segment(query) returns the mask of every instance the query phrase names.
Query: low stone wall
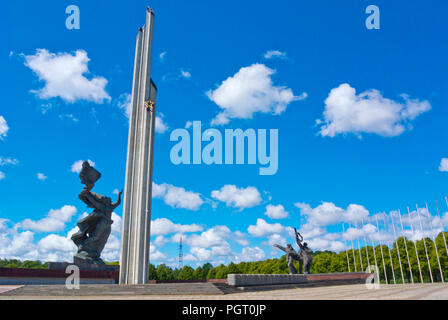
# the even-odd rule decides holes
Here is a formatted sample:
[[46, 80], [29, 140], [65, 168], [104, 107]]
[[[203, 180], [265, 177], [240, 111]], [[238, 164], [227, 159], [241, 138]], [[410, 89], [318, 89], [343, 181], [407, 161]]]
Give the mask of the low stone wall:
[[348, 272], [344, 273], [339, 273], [317, 274], [308, 274], [306, 279], [310, 282], [329, 281], [335, 281], [342, 280], [340, 281], [353, 280], [357, 280], [364, 281], [371, 275], [370, 273], [360, 272]]
[[227, 280], [228, 285], [235, 286], [263, 286], [282, 285], [295, 284], [318, 285], [324, 285], [351, 284], [364, 283], [365, 281], [371, 274], [360, 272], [349, 272], [345, 273], [314, 274], [287, 275], [269, 274], [265, 275], [255, 274], [229, 274]]
[[229, 285], [234, 286], [249, 286], [270, 285], [293, 284], [298, 284], [307, 283], [306, 275], [295, 275], [273, 274], [228, 274], [227, 281]]
[[[37, 277], [0, 277], [0, 285], [64, 285], [66, 282], [66, 278], [61, 278], [45, 277], [41, 278]], [[80, 284], [115, 284], [117, 283], [115, 279], [95, 278], [80, 278]]]
[[[91, 271], [108, 271], [119, 272], [119, 268], [120, 269], [118, 265], [98, 265], [94, 264], [88, 265], [82, 264], [84, 265], [78, 265], [78, 266], [80, 270]], [[65, 271], [68, 266], [73, 265], [74, 265], [74, 263], [62, 262], [49, 262], [48, 265], [48, 269], [51, 270], [63, 270]]]
[[[12, 268], [0, 268], [0, 285], [34, 285], [57, 284], [64, 284], [69, 274], [65, 273], [65, 270], [60, 269], [56, 270], [40, 269]], [[118, 279], [119, 273], [116, 271], [106, 271], [84, 270], [80, 270], [80, 284], [113, 284], [118, 283]]]
[[157, 284], [164, 283], [168, 284], [181, 283], [222, 283], [226, 284], [227, 283], [227, 279], [202, 279], [198, 280], [149, 280], [149, 283], [152, 284]]

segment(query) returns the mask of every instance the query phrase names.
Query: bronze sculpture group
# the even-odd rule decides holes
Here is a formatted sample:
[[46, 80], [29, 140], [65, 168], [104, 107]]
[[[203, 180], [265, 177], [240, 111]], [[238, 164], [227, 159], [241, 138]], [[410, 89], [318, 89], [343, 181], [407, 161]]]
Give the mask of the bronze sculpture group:
[[273, 245], [286, 253], [286, 258], [288, 267], [291, 274], [297, 274], [297, 270], [294, 265], [294, 261], [299, 261], [299, 273], [309, 274], [310, 272], [312, 260], [312, 250], [308, 246], [306, 242], [303, 242], [303, 238], [298, 231], [294, 227], [296, 242], [300, 249], [299, 253], [297, 253], [291, 244], [287, 244], [286, 248], [276, 244]]

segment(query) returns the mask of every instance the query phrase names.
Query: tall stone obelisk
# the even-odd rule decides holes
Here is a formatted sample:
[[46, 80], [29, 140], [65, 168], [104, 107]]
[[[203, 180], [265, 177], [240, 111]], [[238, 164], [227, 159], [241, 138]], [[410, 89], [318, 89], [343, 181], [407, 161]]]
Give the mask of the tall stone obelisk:
[[136, 46], [132, 95], [132, 106], [130, 114], [125, 186], [123, 205], [122, 230], [119, 284], [143, 284], [148, 282], [149, 278], [148, 274], [150, 247], [151, 202], [152, 192], [153, 151], [154, 139], [156, 95], [158, 91], [150, 76], [154, 13], [148, 6], [146, 14], [146, 25], [138, 31]]

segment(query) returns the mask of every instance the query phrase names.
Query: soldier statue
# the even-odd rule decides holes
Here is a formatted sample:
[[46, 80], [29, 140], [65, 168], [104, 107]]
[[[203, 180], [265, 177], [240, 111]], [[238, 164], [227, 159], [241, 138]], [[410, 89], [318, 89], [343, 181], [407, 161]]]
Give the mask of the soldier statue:
[[[277, 244], [274, 244], [274, 247], [278, 248], [286, 253], [286, 258], [288, 267], [291, 274], [297, 274], [297, 270], [294, 265], [294, 261], [299, 261], [299, 273], [309, 274], [311, 266], [312, 260], [312, 250], [308, 246], [305, 241], [302, 245], [303, 238], [298, 231], [294, 227], [296, 242], [300, 249], [299, 253], [297, 253], [291, 244], [287, 244], [286, 248], [281, 246]], [[304, 267], [304, 273], [302, 271]]]
[[291, 274], [297, 274], [297, 270], [294, 265], [294, 261], [297, 260], [299, 260], [299, 256], [292, 246], [291, 244], [287, 244], [286, 248], [281, 246], [277, 244], [274, 244], [274, 247], [276, 247], [285, 252], [286, 253], [286, 257], [287, 263], [290, 273]]
[[299, 273], [302, 273], [303, 268], [304, 270], [303, 274], [309, 274], [310, 272], [312, 260], [312, 255], [313, 251], [309, 248], [306, 242], [303, 242], [303, 238], [298, 231], [294, 228], [295, 233], [296, 237], [296, 242], [300, 249], [299, 254]]

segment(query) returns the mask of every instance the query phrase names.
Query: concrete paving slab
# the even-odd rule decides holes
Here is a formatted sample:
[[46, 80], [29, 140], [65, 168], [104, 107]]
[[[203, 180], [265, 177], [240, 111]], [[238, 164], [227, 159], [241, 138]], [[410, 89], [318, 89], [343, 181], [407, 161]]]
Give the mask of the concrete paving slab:
[[4, 285], [0, 285], [0, 294], [3, 293], [16, 289], [22, 287], [20, 286], [14, 286]]
[[323, 287], [299, 287], [258, 291], [254, 290], [246, 291], [236, 288], [226, 292], [229, 286], [206, 284], [200, 286], [188, 284], [149, 284], [151, 285], [128, 286], [109, 285], [99, 286], [81, 286], [81, 290], [68, 290], [59, 286], [26, 286], [14, 289], [0, 294], [0, 300], [112, 300], [116, 299], [125, 300], [428, 300], [448, 300], [448, 284], [431, 284], [381, 285], [379, 289], [367, 289], [364, 284], [346, 285]]

